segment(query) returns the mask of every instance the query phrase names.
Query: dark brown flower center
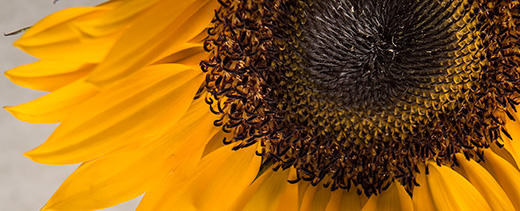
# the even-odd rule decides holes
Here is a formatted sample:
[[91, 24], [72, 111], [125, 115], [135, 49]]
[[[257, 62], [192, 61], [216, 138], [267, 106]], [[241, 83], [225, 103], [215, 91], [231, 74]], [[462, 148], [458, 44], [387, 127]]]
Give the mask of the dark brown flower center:
[[419, 171], [417, 165], [432, 160], [439, 164], [458, 166], [454, 153], [463, 152], [468, 159], [482, 160], [482, 150], [494, 142], [501, 146], [500, 131], [505, 134], [503, 113], [512, 118], [519, 91], [519, 33], [517, 29], [520, 23], [519, 6], [511, 1], [494, 2], [473, 0], [454, 0], [450, 1], [382, 0], [355, 1], [345, 0], [258, 0], [250, 1], [231, 0], [223, 2], [216, 14], [213, 27], [208, 30], [209, 37], [205, 43], [206, 50], [212, 54], [211, 58], [201, 63], [202, 68], [208, 75], [205, 83], [206, 99], [214, 113], [222, 115], [214, 124], [236, 136], [225, 143], [239, 142], [236, 150], [260, 142], [264, 166], [276, 169], [295, 167], [299, 180], [310, 181], [313, 185], [322, 184], [332, 189], [353, 187], [367, 195], [378, 193], [396, 179], [410, 192], [416, 184], [415, 175]]

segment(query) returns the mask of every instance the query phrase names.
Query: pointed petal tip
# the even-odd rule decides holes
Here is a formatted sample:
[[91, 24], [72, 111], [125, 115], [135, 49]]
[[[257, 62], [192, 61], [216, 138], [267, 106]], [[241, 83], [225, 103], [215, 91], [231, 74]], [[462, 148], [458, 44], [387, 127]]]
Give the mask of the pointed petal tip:
[[[21, 121], [28, 122], [26, 121], [24, 121], [24, 119], [20, 116], [24, 114], [22, 114], [16, 110], [16, 106], [3, 106], [2, 108], [8, 112], [15, 118]], [[32, 123], [34, 122], [29, 122], [27, 123]]]
[[24, 156], [30, 159], [34, 162], [47, 165], [70, 165], [77, 164], [77, 161], [76, 163], [61, 159], [60, 160], [56, 159], [53, 159], [53, 155], [45, 152], [41, 152], [41, 145], [24, 153], [23, 156]]
[[34, 149], [31, 150], [24, 153], [23, 152], [23, 156], [24, 156], [35, 162], [39, 163], [41, 163], [36, 160], [38, 159], [35, 159], [35, 155], [34, 157], [32, 151], [36, 150]]
[[14, 118], [21, 120], [17, 117], [18, 115], [17, 111], [15, 111], [15, 108], [17, 106], [3, 106], [2, 108], [6, 111], [10, 113], [13, 117], [16, 117]]
[[23, 37], [25, 36], [23, 36], [21, 37], [17, 40], [12, 43], [12, 47], [13, 46], [27, 53], [27, 50], [26, 52], [27, 45], [23, 43], [27, 40]]
[[54, 124], [59, 123], [58, 121], [54, 121], [50, 120], [46, 121], [45, 119], [40, 119], [36, 117], [39, 115], [37, 115], [32, 112], [25, 110], [19, 106], [25, 104], [19, 104], [21, 105], [13, 106], [7, 106], [1, 107], [8, 112], [15, 118], [20, 121], [33, 124]]
[[12, 46], [19, 48], [21, 48], [21, 44], [20, 43], [22, 39], [23, 38], [20, 38], [18, 39], [12, 43]]
[[12, 71], [14, 68], [6, 71], [5, 71], [3, 75], [11, 81], [13, 81], [14, 74], [13, 76]]

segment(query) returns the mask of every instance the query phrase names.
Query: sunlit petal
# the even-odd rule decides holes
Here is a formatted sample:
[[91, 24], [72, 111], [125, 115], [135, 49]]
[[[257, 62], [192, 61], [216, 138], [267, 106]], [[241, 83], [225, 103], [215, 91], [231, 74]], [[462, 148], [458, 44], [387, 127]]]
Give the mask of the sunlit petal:
[[284, 190], [287, 186], [287, 179], [289, 174], [289, 170], [284, 171], [279, 171], [275, 172], [271, 171], [267, 171], [254, 181], [247, 189], [243, 191], [240, 195], [235, 201], [230, 210], [233, 210], [240, 211], [238, 210], [251, 211], [276, 210], [284, 192]]
[[12, 82], [25, 87], [38, 90], [47, 91], [53, 91], [85, 76], [96, 66], [96, 65], [73, 62], [67, 62], [48, 60], [41, 60], [30, 64], [19, 66], [4, 73]]
[[462, 154], [457, 154], [457, 158], [459, 161], [468, 179], [477, 190], [479, 191], [489, 204], [492, 210], [514, 210], [513, 205], [506, 194], [492, 176], [480, 165], [473, 160], [467, 160]]
[[[187, 1], [162, 1], [148, 9], [136, 23], [132, 25], [118, 41], [102, 63], [94, 71], [92, 76], [87, 79], [99, 85], [108, 84], [117, 79], [124, 78], [144, 66], [151, 63], [166, 50], [173, 47], [182, 45], [205, 29], [213, 16], [213, 10], [219, 2], [204, 0], [191, 0]], [[171, 11], [164, 11], [164, 8], [171, 8]], [[137, 34], [141, 36], [134, 36]]]
[[26, 122], [44, 124], [58, 123], [63, 121], [76, 109], [83, 103], [98, 93], [100, 91], [93, 85], [85, 82], [83, 78], [79, 80], [63, 87], [49, 94], [26, 103], [15, 106], [8, 106], [4, 108], [18, 119]]
[[520, 211], [520, 180], [517, 178], [520, 178], [520, 174], [519, 170], [515, 168], [508, 162], [492, 152], [491, 150], [486, 150], [485, 153], [486, 163], [483, 164], [494, 177], [508, 196], [510, 200], [513, 204], [516, 209]]
[[[85, 210], [106, 208], [129, 200], [138, 196], [150, 189], [174, 168], [186, 168], [178, 165], [192, 166], [197, 162], [184, 162], [187, 160], [196, 161], [200, 159], [202, 146], [219, 130], [211, 126], [212, 119], [208, 112], [200, 112], [201, 107], [206, 105], [203, 101], [197, 101], [171, 131], [161, 136], [154, 137], [149, 140], [142, 140], [113, 151], [109, 154], [98, 159], [83, 164], [64, 182], [47, 204], [44, 209], [55, 210]], [[129, 187], [128, 183], [137, 184]], [[207, 123], [202, 126], [198, 124]]]
[[[184, 180], [176, 176], [174, 171], [165, 180], [166, 187], [158, 187], [145, 196], [138, 210], [224, 210], [254, 179], [258, 171], [260, 163], [260, 158], [254, 154], [255, 148], [253, 147], [235, 152], [231, 150], [232, 146], [224, 146], [204, 157], [197, 167], [194, 174]], [[161, 200], [164, 198], [169, 198], [172, 200]], [[218, 191], [220, 194], [213, 194]]]
[[[94, 159], [116, 149], [145, 138], [154, 136], [165, 131], [178, 121], [191, 104], [191, 100], [200, 86], [203, 75], [184, 66], [173, 64], [165, 64], [150, 67], [140, 72], [129, 79], [133, 83], [125, 83], [125, 81], [110, 88], [108, 92], [102, 92], [83, 104], [62, 123], [45, 143], [32, 151], [28, 151], [25, 155], [38, 162], [50, 164], [68, 164], [82, 162]], [[170, 99], [176, 99], [177, 103], [172, 103]]]
[[401, 210], [406, 211], [410, 211], [414, 210], [411, 198], [405, 190], [403, 186], [395, 182], [390, 185], [390, 186], [387, 190], [383, 191], [380, 195], [377, 196], [375, 195], [369, 198], [362, 210], [363, 211], [392, 210], [399, 211]]
[[474, 186], [467, 180], [459, 174], [450, 168], [445, 166], [438, 166], [434, 163], [429, 163], [428, 166], [429, 170], [429, 174], [425, 176], [422, 173], [417, 182], [421, 185], [415, 188], [414, 192], [413, 201], [414, 210], [418, 211], [425, 210], [491, 210], [490, 206]]

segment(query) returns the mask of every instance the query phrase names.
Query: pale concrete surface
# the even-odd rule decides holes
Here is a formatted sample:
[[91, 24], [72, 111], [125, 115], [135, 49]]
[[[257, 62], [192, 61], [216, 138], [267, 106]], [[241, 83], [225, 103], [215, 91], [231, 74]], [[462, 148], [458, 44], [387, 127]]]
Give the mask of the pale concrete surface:
[[[17, 120], [4, 110], [0, 108], [0, 211], [31, 211], [40, 209], [69, 174], [74, 170], [77, 166], [54, 166], [38, 164], [23, 156], [23, 153], [39, 145], [49, 136], [56, 125], [39, 125], [25, 123]], [[88, 6], [97, 4], [104, 1], [98, 0], [61, 0], [54, 5], [52, 0], [0, 0], [0, 34], [13, 31], [33, 24], [40, 19], [55, 11], [74, 6]], [[2, 74], [0, 78], [0, 106], [20, 104], [45, 94], [45, 92], [40, 92], [16, 86], [6, 79]], [[0, 73], [19, 65], [29, 63], [36, 60], [10, 45], [19, 35], [8, 37], [0, 36]], [[134, 210], [138, 203], [138, 199], [120, 205], [106, 210], [116, 211]]]

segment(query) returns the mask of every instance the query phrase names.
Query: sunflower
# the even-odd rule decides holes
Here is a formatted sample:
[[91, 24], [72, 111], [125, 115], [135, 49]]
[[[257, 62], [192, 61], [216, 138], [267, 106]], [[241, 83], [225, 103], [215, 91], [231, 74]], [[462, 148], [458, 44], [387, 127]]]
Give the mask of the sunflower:
[[516, 0], [493, 1], [485, 0], [370, 0], [364, 1], [340, 0], [112, 0], [97, 6], [65, 9], [43, 19], [25, 32], [14, 45], [41, 60], [6, 71], [6, 76], [18, 85], [51, 93], [32, 101], [6, 109], [18, 119], [32, 123], [61, 123], [45, 143], [24, 155], [42, 164], [83, 164], [61, 185], [42, 210], [92, 210], [110, 207], [144, 194], [138, 210], [520, 210], [520, 127], [517, 109], [520, 102], [520, 2]]

